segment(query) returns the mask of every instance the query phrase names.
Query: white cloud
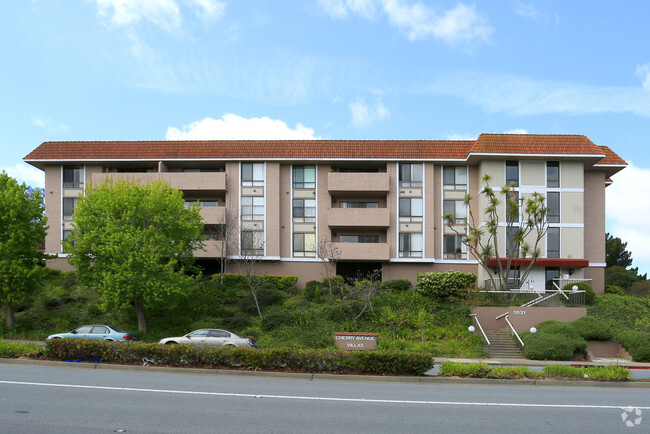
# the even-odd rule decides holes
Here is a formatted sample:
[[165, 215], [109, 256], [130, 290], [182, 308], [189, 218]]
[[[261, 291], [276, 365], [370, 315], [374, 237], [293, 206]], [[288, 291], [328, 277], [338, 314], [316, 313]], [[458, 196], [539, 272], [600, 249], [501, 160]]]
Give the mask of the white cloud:
[[504, 134], [528, 134], [528, 131], [525, 129], [518, 128], [520, 129], [513, 129], [505, 131]]
[[650, 118], [650, 93], [640, 87], [608, 86], [597, 86], [568, 82], [554, 82], [504, 74], [494, 74], [475, 72], [456, 72], [441, 75], [437, 82], [424, 90], [436, 94], [456, 96], [491, 113], [503, 113], [515, 115], [536, 115], [552, 113], [559, 113], [573, 115], [604, 113], [629, 113]]
[[110, 23], [119, 27], [125, 26], [129, 26], [146, 21], [167, 31], [173, 31], [181, 27], [182, 19], [180, 9], [175, 0], [96, 0], [99, 17], [108, 19]]
[[374, 17], [376, 13], [376, 8], [374, 0], [317, 0], [322, 9], [333, 18], [340, 19], [347, 17], [349, 12], [357, 14], [364, 18], [370, 19]]
[[11, 166], [6, 166], [0, 167], [0, 172], [3, 170], [10, 176], [15, 179], [20, 183], [24, 183], [29, 186], [41, 188], [44, 187], [44, 172], [32, 166], [25, 163], [18, 163]]
[[650, 169], [637, 167], [630, 162], [629, 166], [613, 177], [613, 184], [606, 189], [606, 196], [607, 232], [627, 243], [627, 250], [632, 253], [634, 267], [639, 267], [641, 274], [650, 272], [650, 233], [647, 227], [646, 216], [650, 215], [650, 203], [647, 199], [647, 187], [650, 183]]
[[189, 4], [193, 6], [196, 12], [197, 16], [205, 21], [216, 20], [222, 17], [224, 14], [226, 6], [226, 2], [218, 0], [189, 0]]
[[377, 121], [387, 118], [390, 114], [389, 110], [385, 107], [381, 101], [376, 101], [374, 106], [367, 104], [363, 98], [360, 98], [349, 104], [349, 107], [352, 118], [352, 124], [356, 127], [365, 127]]
[[650, 91], [650, 63], [646, 63], [646, 64], [637, 67], [636, 71], [636, 75], [640, 77], [642, 80], [642, 85], [644, 89]]
[[166, 134], [166, 140], [269, 140], [292, 139], [300, 140], [307, 139], [318, 139], [314, 134], [314, 130], [299, 123], [293, 128], [288, 127], [285, 122], [264, 117], [247, 119], [234, 114], [226, 114], [220, 119], [213, 119], [208, 117], [184, 126], [180, 129], [173, 127], [169, 127]]
[[536, 21], [540, 19], [540, 14], [538, 10], [531, 4], [525, 3], [521, 1], [515, 0], [514, 5], [514, 10], [516, 14], [524, 18], [530, 19]]
[[420, 2], [410, 3], [400, 0], [319, 0], [319, 4], [331, 17], [339, 19], [345, 18], [350, 14], [355, 14], [370, 20], [376, 16], [379, 7], [387, 17], [390, 24], [405, 33], [410, 40], [422, 39], [432, 37], [443, 41], [451, 45], [466, 45], [478, 41], [489, 42], [493, 29], [489, 24], [487, 18], [477, 12], [474, 6], [467, 6], [461, 3], [454, 8], [439, 12]]
[[69, 126], [65, 124], [59, 124], [50, 118], [38, 116], [33, 116], [31, 119], [31, 124], [37, 127], [46, 129], [51, 132], [66, 131], [69, 129]]

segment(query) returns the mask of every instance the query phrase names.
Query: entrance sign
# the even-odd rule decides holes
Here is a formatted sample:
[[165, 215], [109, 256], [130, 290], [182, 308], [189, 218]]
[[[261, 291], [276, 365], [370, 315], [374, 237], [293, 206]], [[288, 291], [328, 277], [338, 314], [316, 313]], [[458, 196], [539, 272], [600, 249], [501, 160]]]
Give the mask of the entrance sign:
[[335, 342], [338, 348], [342, 350], [358, 351], [369, 350], [375, 350], [377, 347], [377, 333], [358, 333], [336, 332], [334, 334]]

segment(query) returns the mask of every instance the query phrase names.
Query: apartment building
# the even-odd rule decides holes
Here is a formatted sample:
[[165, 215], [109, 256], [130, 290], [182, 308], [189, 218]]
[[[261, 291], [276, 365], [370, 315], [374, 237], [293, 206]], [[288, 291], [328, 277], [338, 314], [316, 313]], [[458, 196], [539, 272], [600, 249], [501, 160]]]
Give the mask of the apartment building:
[[[457, 231], [466, 232], [468, 210], [462, 199], [470, 192], [474, 198], [470, 206], [475, 216], [481, 216], [480, 184], [484, 174], [490, 174], [496, 187], [512, 183], [521, 197], [537, 192], [546, 195], [551, 210], [548, 231], [541, 245], [541, 255], [527, 281], [527, 287], [542, 289], [554, 278], [565, 276], [590, 280], [597, 293], [604, 290], [605, 244], [605, 189], [614, 174], [626, 167], [626, 162], [606, 146], [599, 146], [581, 135], [528, 135], [482, 134], [476, 141], [357, 141], [353, 140], [199, 141], [66, 142], [44, 142], [23, 160], [45, 172], [45, 200], [49, 229], [45, 245], [47, 253], [59, 255], [49, 263], [52, 268], [70, 269], [60, 243], [71, 234], [74, 208], [88, 183], [100, 183], [107, 178], [127, 178], [141, 182], [160, 179], [183, 191], [187, 203], [199, 202], [205, 225], [205, 249], [195, 253], [202, 266], [215, 269], [224, 248], [232, 259], [259, 256], [261, 273], [298, 275], [300, 284], [324, 277], [317, 246], [323, 242], [337, 252], [337, 274], [354, 277], [378, 269], [383, 280], [406, 278], [414, 282], [418, 272], [456, 270], [477, 273], [480, 284], [490, 278], [463, 246], [458, 235], [444, 223], [443, 214], [454, 213]], [[234, 243], [223, 240], [224, 226], [232, 229]], [[505, 246], [505, 228], [500, 228], [501, 246]]]

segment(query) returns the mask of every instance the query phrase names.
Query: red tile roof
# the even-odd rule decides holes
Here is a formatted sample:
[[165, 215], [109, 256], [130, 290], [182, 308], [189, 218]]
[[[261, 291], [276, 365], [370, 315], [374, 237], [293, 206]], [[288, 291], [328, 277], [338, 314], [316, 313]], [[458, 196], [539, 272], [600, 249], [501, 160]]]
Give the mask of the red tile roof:
[[597, 146], [585, 136], [579, 135], [486, 134], [482, 134], [476, 141], [406, 140], [223, 140], [197, 141], [105, 141], [83, 142], [45, 142], [25, 157], [26, 161], [45, 161], [86, 160], [94, 161], [111, 160], [129, 160], [204, 159], [294, 159], [400, 159], [465, 160], [471, 155], [491, 154], [581, 156], [596, 158], [604, 156], [597, 164], [612, 165], [626, 165], [625, 161], [605, 146]]

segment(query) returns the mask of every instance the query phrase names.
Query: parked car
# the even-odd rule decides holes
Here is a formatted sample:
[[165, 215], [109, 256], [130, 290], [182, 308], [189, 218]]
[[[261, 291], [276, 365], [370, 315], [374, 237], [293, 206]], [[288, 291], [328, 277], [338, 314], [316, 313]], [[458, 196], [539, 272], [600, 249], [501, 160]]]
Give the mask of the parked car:
[[218, 329], [200, 329], [179, 337], [170, 337], [161, 339], [158, 344], [193, 344], [222, 347], [226, 346], [235, 347], [242, 347], [257, 348], [257, 344], [255, 340], [251, 338], [245, 338], [229, 331]]
[[53, 334], [47, 337], [48, 340], [63, 338], [72, 338], [95, 339], [110, 341], [128, 341], [137, 340], [137, 336], [117, 327], [114, 327], [106, 325], [84, 325], [66, 333]]

